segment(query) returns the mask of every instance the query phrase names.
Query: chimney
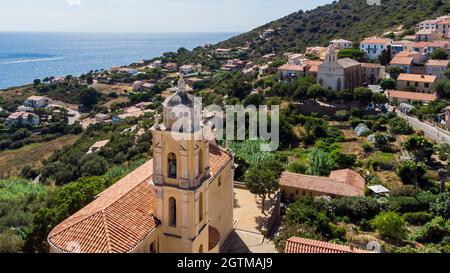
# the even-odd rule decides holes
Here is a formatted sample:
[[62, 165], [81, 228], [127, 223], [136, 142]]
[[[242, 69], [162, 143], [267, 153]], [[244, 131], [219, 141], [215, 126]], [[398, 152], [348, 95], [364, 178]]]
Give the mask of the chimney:
[[425, 74], [424, 76], [422, 73], [421, 78], [425, 78]]

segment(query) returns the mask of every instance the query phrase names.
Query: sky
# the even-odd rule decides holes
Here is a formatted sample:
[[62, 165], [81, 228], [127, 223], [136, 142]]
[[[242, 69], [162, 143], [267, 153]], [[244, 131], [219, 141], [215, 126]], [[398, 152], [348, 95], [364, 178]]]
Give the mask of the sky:
[[308, 10], [324, 4], [331, 3], [333, 0], [1, 0], [0, 5], [0, 31], [29, 31], [74, 32], [244, 32], [299, 10]]

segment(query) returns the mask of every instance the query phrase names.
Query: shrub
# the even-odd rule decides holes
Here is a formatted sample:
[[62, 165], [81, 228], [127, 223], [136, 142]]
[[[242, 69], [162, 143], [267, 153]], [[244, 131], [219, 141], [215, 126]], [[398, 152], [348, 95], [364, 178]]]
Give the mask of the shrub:
[[345, 216], [349, 217], [353, 221], [359, 221], [364, 218], [366, 219], [370, 219], [377, 215], [380, 211], [380, 206], [376, 199], [368, 197], [349, 197], [345, 198], [334, 200], [334, 204], [336, 209], [335, 212], [336, 216]]
[[350, 112], [345, 110], [340, 110], [335, 113], [336, 119], [340, 121], [348, 121], [350, 117]]
[[360, 222], [360, 229], [363, 231], [368, 232], [373, 231], [373, 225], [372, 227], [371, 221], [364, 219], [363, 218]]
[[287, 167], [287, 170], [290, 172], [294, 173], [305, 174], [307, 172], [308, 168], [307, 166], [297, 161], [293, 161], [295, 162], [291, 162]]
[[441, 194], [435, 201], [430, 204], [430, 208], [433, 214], [437, 216], [441, 216], [445, 218], [450, 218], [450, 193], [444, 193], [446, 194]]
[[433, 219], [433, 215], [427, 212], [409, 212], [402, 215], [403, 219], [410, 224], [415, 225], [422, 225], [432, 220]]
[[383, 237], [385, 237], [398, 240], [402, 240], [406, 237], [407, 233], [406, 222], [397, 213], [390, 211], [392, 212], [382, 212], [372, 220], [372, 224], [379, 232]]
[[440, 217], [436, 217], [430, 222], [429, 222], [422, 227], [417, 230], [411, 237], [412, 240], [422, 243], [438, 243], [442, 241], [445, 236], [450, 234], [446, 227], [446, 223], [444, 218]]
[[362, 147], [365, 153], [369, 153], [374, 151], [374, 147], [369, 143], [368, 142], [364, 142], [362, 145]]

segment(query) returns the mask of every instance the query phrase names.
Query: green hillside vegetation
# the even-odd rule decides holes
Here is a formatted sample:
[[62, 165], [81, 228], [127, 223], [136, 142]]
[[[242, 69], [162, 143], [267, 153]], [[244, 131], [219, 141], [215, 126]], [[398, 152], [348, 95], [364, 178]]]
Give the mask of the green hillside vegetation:
[[[383, 0], [381, 6], [368, 6], [366, 0], [343, 0], [308, 11], [299, 11], [267, 24], [247, 33], [235, 37], [218, 45], [220, 47], [244, 46], [247, 41], [257, 40], [252, 48], [257, 52], [264, 54], [273, 52], [300, 51], [304, 50], [306, 46], [325, 45], [332, 39], [339, 38], [349, 39], [356, 42], [369, 35], [381, 34], [390, 29], [394, 30], [402, 25], [404, 30], [408, 30], [412, 28], [419, 22], [423, 20], [437, 17], [450, 12], [450, 2], [446, 0]], [[272, 28], [276, 30], [276, 35], [268, 41], [257, 38], [266, 28]]]

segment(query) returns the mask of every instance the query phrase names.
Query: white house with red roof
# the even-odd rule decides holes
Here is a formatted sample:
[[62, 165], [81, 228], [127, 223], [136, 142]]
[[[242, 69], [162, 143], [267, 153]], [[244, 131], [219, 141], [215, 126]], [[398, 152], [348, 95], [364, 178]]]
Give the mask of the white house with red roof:
[[387, 50], [388, 46], [389, 46], [394, 42], [390, 39], [377, 37], [368, 37], [370, 38], [365, 38], [360, 44], [360, 49], [366, 52], [369, 59], [377, 59], [383, 51], [383, 50]]

